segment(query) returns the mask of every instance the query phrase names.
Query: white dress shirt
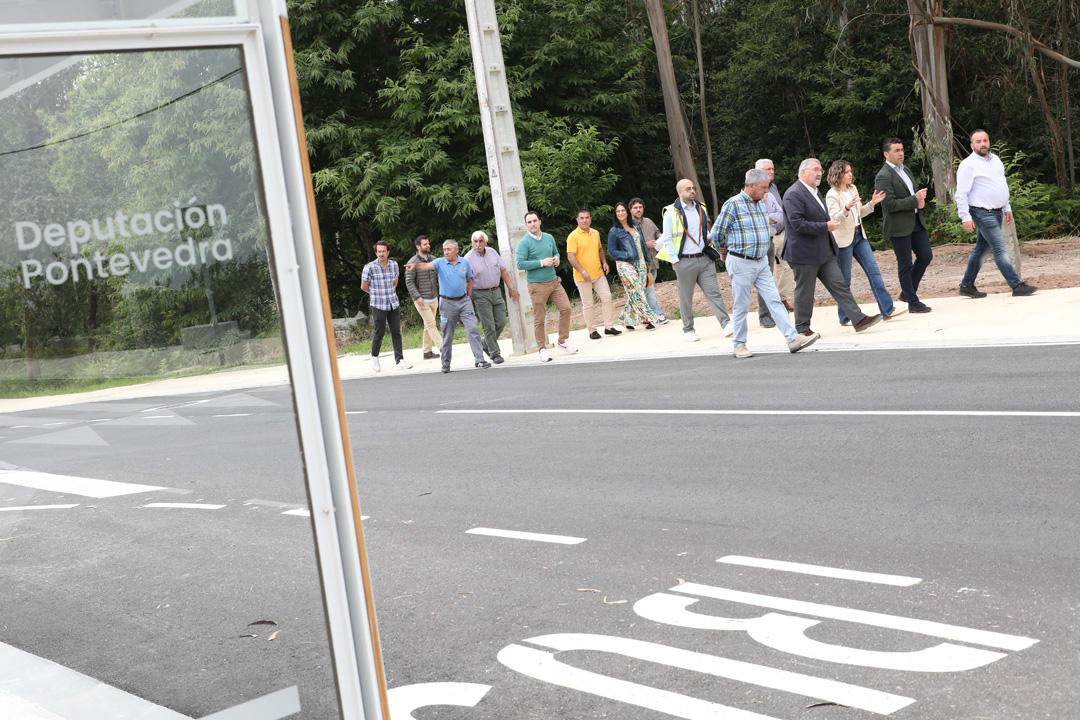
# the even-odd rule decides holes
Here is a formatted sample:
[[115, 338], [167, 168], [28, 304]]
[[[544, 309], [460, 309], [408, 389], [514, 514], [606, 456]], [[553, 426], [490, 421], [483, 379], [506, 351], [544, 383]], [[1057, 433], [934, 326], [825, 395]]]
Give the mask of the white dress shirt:
[[813, 196], [817, 201], [820, 207], [828, 214], [825, 205], [818, 192], [817, 188], [811, 186], [807, 183], [800, 179], [799, 181]]
[[970, 207], [975, 207], [993, 210], [1002, 209], [1007, 212], [1011, 212], [1010, 197], [1003, 164], [999, 157], [991, 153], [985, 158], [973, 152], [959, 164], [957, 172], [957, 183], [955, 197], [959, 218], [964, 222], [971, 221]]
[[665, 213], [663, 217], [663, 227], [661, 236], [658, 241], [658, 246], [665, 248], [672, 263], [679, 262], [679, 254], [698, 254], [703, 252], [705, 239], [702, 235], [701, 220], [697, 203], [687, 206], [677, 199], [674, 206], [682, 208], [686, 219], [685, 234], [680, 247], [676, 252], [673, 240], [673, 213]]

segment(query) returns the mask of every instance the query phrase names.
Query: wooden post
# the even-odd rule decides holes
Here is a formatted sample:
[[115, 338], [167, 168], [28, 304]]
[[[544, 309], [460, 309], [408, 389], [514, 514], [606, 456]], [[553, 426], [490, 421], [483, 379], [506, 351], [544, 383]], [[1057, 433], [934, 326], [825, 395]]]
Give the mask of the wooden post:
[[700, 187], [693, 159], [685, 120], [681, 107], [679, 94], [674, 72], [671, 52], [662, 0], [644, 0], [651, 31], [656, 49], [659, 73], [671, 145], [670, 150], [677, 179], [689, 178], [700, 191]]

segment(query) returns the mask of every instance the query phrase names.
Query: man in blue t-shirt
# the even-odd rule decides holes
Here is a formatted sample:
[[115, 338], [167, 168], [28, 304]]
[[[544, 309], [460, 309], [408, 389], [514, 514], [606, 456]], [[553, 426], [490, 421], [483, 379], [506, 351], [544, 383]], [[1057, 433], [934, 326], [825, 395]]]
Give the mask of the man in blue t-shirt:
[[476, 368], [490, 368], [491, 364], [485, 361], [476, 317], [471, 302], [473, 272], [467, 260], [459, 256], [459, 246], [456, 241], [446, 240], [443, 245], [444, 256], [429, 263], [411, 263], [406, 265], [406, 270], [433, 270], [437, 273], [439, 282], [442, 343], [441, 352], [443, 373], [450, 372], [450, 366], [454, 332], [459, 318], [466, 328], [469, 345], [473, 353]]

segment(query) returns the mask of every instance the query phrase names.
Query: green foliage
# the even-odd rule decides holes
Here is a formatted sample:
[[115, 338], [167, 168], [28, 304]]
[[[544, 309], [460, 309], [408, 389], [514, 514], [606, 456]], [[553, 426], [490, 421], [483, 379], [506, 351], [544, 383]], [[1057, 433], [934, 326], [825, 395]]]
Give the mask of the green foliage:
[[[572, 221], [580, 208], [589, 206], [590, 198], [604, 197], [614, 186], [618, 178], [610, 168], [603, 166], [615, 152], [619, 141], [614, 139], [606, 142], [600, 138], [598, 129], [580, 124], [572, 130], [565, 121], [555, 120], [550, 123], [546, 133], [531, 143], [521, 154], [525, 187], [531, 208], [540, 212], [550, 223]], [[601, 221], [611, 213], [612, 205], [592, 207], [594, 222]]]

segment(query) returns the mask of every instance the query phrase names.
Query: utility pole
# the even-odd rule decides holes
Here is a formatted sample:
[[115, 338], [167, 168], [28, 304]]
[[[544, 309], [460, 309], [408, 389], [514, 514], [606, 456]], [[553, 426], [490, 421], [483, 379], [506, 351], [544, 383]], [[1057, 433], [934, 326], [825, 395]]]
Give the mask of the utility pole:
[[517, 270], [515, 260], [516, 243], [526, 234], [524, 215], [528, 210], [499, 32], [494, 0], [465, 0], [478, 97], [495, 218], [498, 250], [516, 283], [521, 299], [514, 301], [506, 288], [506, 297], [514, 354], [523, 354], [537, 349], [532, 329], [534, 313], [523, 272]]

